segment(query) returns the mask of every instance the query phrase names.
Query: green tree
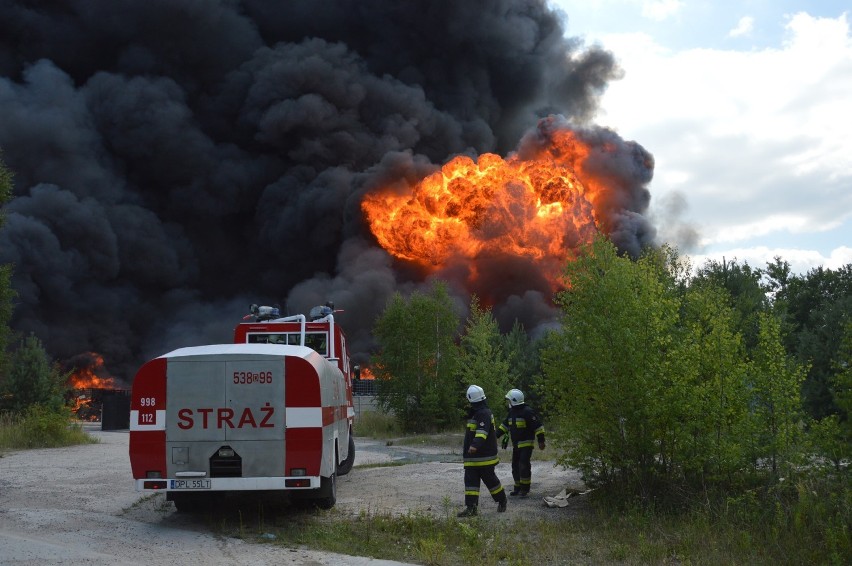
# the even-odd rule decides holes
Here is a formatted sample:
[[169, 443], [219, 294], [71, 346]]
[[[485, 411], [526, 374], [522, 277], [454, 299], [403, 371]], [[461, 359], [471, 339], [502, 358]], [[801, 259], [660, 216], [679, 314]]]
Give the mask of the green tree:
[[34, 405], [40, 405], [51, 411], [58, 411], [64, 404], [64, 397], [68, 375], [61, 372], [57, 364], [52, 364], [40, 340], [34, 335], [27, 336], [12, 354], [9, 371], [3, 384], [2, 398], [3, 408], [14, 412], [21, 412]]
[[786, 308], [784, 315], [785, 327], [784, 343], [788, 352], [796, 356], [800, 364], [810, 366], [802, 388], [802, 395], [805, 408], [809, 415], [818, 420], [828, 415], [838, 413], [831, 390], [832, 379], [837, 371], [837, 364], [844, 328], [850, 319], [852, 311], [852, 263], [835, 270], [821, 267], [811, 270], [803, 276], [790, 277], [776, 295], [776, 302]]
[[729, 304], [728, 292], [719, 286], [702, 284], [690, 287], [683, 297], [679, 328], [675, 329], [675, 347], [672, 351], [672, 364], [679, 369], [671, 393], [675, 398], [670, 400], [672, 429], [678, 433], [672, 438], [678, 449], [671, 459], [683, 467], [687, 482], [693, 485], [706, 485], [725, 481], [743, 467], [745, 452], [742, 441], [748, 417], [748, 389], [746, 385], [747, 366], [742, 337], [736, 330], [738, 315]]
[[564, 313], [563, 330], [550, 337], [542, 359], [546, 404], [556, 439], [565, 449], [563, 462], [581, 469], [589, 484], [608, 484], [649, 496], [654, 492], [658, 474], [660, 440], [666, 425], [670, 396], [664, 389], [679, 376], [666, 354], [672, 349], [672, 328], [678, 317], [678, 303], [665, 293], [667, 286], [659, 278], [660, 267], [667, 261], [647, 257], [634, 262], [625, 256], [619, 256], [613, 244], [601, 238], [596, 240], [577, 260], [568, 264], [565, 272], [569, 287], [556, 298]]
[[491, 310], [484, 308], [480, 305], [478, 297], [474, 295], [471, 300], [470, 311], [464, 333], [461, 337], [460, 379], [463, 385], [477, 384], [483, 388], [495, 418], [500, 422], [508, 413], [503, 395], [511, 388], [512, 381], [509, 372], [509, 365], [503, 352], [501, 337], [498, 326], [492, 315]]
[[833, 381], [832, 388], [835, 404], [839, 409], [839, 420], [843, 423], [844, 435], [849, 441], [849, 446], [852, 450], [852, 320], [848, 320], [844, 328], [843, 339], [835, 364], [837, 372]]
[[798, 441], [798, 435], [802, 422], [800, 389], [807, 370], [786, 353], [781, 338], [780, 323], [772, 314], [761, 314], [758, 346], [754, 350], [749, 381], [752, 391], [751, 398], [755, 430], [751, 437], [754, 443], [752, 458], [757, 463], [768, 461], [774, 476], [778, 474], [779, 466], [792, 460]]
[[836, 413], [827, 415], [810, 423], [809, 440], [814, 453], [826, 457], [836, 471], [842, 470], [846, 462], [852, 461], [852, 400], [852, 321], [848, 321], [845, 327], [842, 340], [835, 362], [836, 373], [831, 378], [830, 387], [834, 405], [837, 409]]
[[375, 325], [374, 334], [380, 350], [373, 358], [373, 368], [378, 384], [377, 399], [381, 407], [393, 413], [405, 431], [420, 432], [442, 430], [458, 423], [463, 397], [463, 390], [457, 376], [459, 354], [455, 341], [460, 322], [444, 282], [435, 282], [427, 294], [415, 291], [407, 300], [398, 293], [393, 296]]
[[768, 289], [762, 284], [763, 270], [751, 268], [747, 263], [739, 264], [736, 259], [728, 261], [724, 260], [720, 261], [714, 260], [708, 260], [696, 273], [690, 284], [691, 287], [706, 285], [722, 288], [728, 291], [727, 296], [727, 301], [737, 315], [735, 322], [745, 341], [746, 348], [751, 349], [757, 344], [759, 329], [759, 314], [769, 309], [769, 301], [766, 295]]
[[508, 333], [501, 335], [501, 345], [509, 366], [508, 373], [509, 384], [510, 388], [517, 388], [523, 391], [527, 400], [534, 406], [539, 407], [540, 396], [537, 390], [541, 375], [541, 362], [539, 350], [542, 341], [532, 341], [521, 324], [516, 320]]
[[564, 314], [563, 329], [550, 335], [543, 353], [544, 391], [555, 438], [564, 454], [560, 461], [581, 469], [587, 482], [645, 500], [717, 490], [724, 492], [750, 479], [756, 461], [780, 463], [795, 445], [796, 389], [801, 370], [790, 362], [782, 347], [777, 319], [760, 313], [754, 360], [750, 361], [744, 344], [740, 313], [723, 282], [701, 277], [695, 285], [684, 277], [675, 252], [665, 247], [647, 252], [637, 261], [618, 255], [613, 244], [598, 239], [565, 269], [569, 288], [557, 297]]

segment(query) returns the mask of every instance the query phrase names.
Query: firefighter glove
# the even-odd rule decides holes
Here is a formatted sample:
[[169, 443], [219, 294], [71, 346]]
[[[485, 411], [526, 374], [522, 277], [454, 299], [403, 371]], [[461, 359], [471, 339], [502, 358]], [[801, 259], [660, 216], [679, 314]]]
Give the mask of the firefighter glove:
[[507, 435], [503, 437], [502, 442], [502, 449], [507, 449], [509, 441], [509, 436]]
[[545, 448], [545, 443], [542, 439], [542, 441], [539, 441], [539, 448], [542, 450], [546, 449]]

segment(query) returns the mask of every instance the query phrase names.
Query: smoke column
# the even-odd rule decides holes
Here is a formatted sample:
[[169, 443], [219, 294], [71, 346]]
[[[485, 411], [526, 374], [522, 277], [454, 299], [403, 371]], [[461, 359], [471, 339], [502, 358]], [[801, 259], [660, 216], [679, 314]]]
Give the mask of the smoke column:
[[[280, 304], [284, 312], [299, 313], [330, 299], [344, 311], [339, 317], [361, 362], [369, 356], [371, 327], [392, 292], [417, 289], [428, 283], [398, 266], [371, 238], [359, 209], [362, 195], [392, 179], [420, 179], [455, 155], [524, 151], [540, 118], [554, 114], [584, 128], [585, 135], [621, 148], [610, 172], [619, 189], [613, 199], [610, 232], [623, 250], [634, 252], [653, 239], [653, 229], [645, 219], [651, 170], [645, 150], [591, 124], [598, 96], [620, 72], [610, 53], [565, 36], [566, 17], [536, 0], [290, 0], [284, 3], [255, 0], [62, 0], [0, 3], [0, 150], [14, 177], [14, 197], [4, 208], [7, 223], [0, 232], [0, 263], [14, 263], [13, 285], [18, 294], [12, 328], [21, 333], [35, 332], [60, 362], [92, 350], [103, 355], [112, 374], [127, 384], [142, 361], [177, 347], [227, 341], [250, 303]], [[504, 325], [518, 317], [528, 329], [553, 319], [546, 297], [521, 283], [505, 292], [493, 311]], [[459, 305], [468, 302], [459, 289]]]

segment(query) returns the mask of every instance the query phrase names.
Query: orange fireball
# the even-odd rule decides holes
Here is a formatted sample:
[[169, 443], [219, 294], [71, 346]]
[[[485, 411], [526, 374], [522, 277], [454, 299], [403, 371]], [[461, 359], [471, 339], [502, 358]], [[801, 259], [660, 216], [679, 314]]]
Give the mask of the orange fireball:
[[509, 265], [534, 267], [552, 290], [556, 288], [561, 267], [579, 245], [591, 241], [597, 232], [599, 219], [595, 207], [600, 183], [590, 178], [581, 180], [583, 163], [592, 150], [570, 130], [557, 130], [548, 134], [547, 142], [504, 159], [494, 154], [482, 154], [477, 161], [465, 156], [455, 157], [437, 171], [413, 185], [380, 188], [366, 195], [361, 204], [371, 231], [382, 248], [397, 258], [412, 262], [432, 272], [461, 266], [466, 270], [469, 287], [475, 289], [483, 270], [490, 270], [493, 280], [495, 263], [509, 258]]

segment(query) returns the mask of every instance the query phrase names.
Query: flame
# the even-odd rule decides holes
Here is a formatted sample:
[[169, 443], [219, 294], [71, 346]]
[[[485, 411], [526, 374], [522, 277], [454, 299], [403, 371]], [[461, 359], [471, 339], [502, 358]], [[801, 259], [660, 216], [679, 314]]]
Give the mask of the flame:
[[106, 373], [103, 356], [94, 352], [89, 352], [80, 356], [75, 364], [76, 366], [69, 379], [69, 387], [76, 389], [117, 389], [116, 380], [112, 377], [103, 375]]
[[96, 405], [93, 398], [85, 395], [80, 395], [72, 398], [70, 402], [70, 407], [72, 412], [78, 420], [93, 422], [100, 421], [100, 409]]
[[[395, 257], [412, 262], [431, 272], [462, 266], [467, 271], [468, 288], [484, 287], [481, 280], [490, 269], [490, 280], [532, 267], [545, 279], [550, 290], [557, 289], [563, 264], [581, 244], [591, 241], [598, 231], [606, 184], [582, 168], [593, 149], [569, 129], [548, 128], [552, 122], [539, 127], [544, 141], [504, 159], [494, 154], [482, 154], [477, 161], [465, 156], [455, 157], [439, 170], [416, 183], [401, 182], [370, 192], [362, 202], [362, 208], [372, 232], [381, 246]], [[505, 258], [515, 258], [514, 267], [508, 270]], [[593, 151], [607, 151], [605, 146]]]
[[375, 376], [369, 368], [363, 367], [362, 367], [360, 371], [360, 379], [363, 380], [375, 380]]

